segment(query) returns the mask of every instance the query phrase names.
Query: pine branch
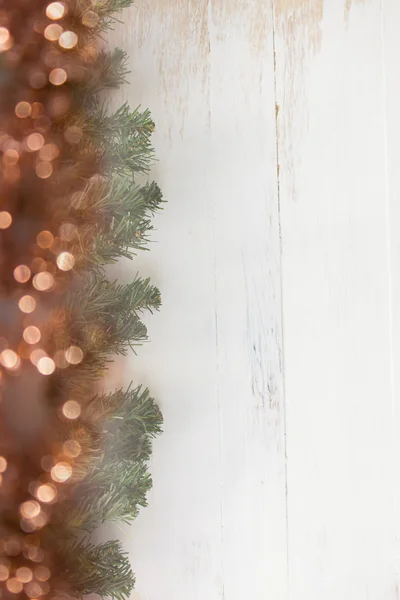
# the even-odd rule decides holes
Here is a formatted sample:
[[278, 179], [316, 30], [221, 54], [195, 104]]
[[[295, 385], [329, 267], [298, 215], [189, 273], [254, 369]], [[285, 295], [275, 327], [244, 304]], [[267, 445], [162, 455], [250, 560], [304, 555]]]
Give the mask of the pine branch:
[[69, 584], [74, 592], [80, 596], [87, 594], [97, 594], [103, 598], [107, 597], [117, 600], [126, 600], [133, 589], [135, 580], [126, 554], [122, 551], [120, 542], [112, 541], [101, 544], [95, 545], [85, 540], [66, 542], [61, 546], [59, 555], [60, 563], [66, 565]]

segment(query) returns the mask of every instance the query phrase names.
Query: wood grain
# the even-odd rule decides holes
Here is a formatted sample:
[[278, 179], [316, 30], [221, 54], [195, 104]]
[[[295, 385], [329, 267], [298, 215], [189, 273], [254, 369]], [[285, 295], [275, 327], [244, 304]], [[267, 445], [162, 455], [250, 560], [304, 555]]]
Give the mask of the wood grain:
[[147, 508], [132, 527], [118, 532], [129, 551], [138, 577], [134, 600], [189, 599], [260, 600], [398, 600], [400, 576], [399, 380], [395, 369], [400, 360], [400, 247], [397, 240], [400, 227], [398, 143], [400, 128], [397, 105], [400, 92], [398, 27], [400, 10], [397, 0], [256, 0], [244, 4], [241, 0], [138, 0], [111, 38], [129, 53], [132, 83], [113, 98], [150, 107], [156, 122], [155, 146], [159, 161], [153, 171], [169, 202], [157, 222], [152, 251], [118, 267], [120, 277], [130, 280], [138, 269], [163, 289], [162, 312], [148, 320], [151, 344], [140, 350], [139, 356], [121, 365], [125, 379], [147, 383], [160, 401], [165, 417], [165, 433], [155, 445], [152, 467], [154, 486]]

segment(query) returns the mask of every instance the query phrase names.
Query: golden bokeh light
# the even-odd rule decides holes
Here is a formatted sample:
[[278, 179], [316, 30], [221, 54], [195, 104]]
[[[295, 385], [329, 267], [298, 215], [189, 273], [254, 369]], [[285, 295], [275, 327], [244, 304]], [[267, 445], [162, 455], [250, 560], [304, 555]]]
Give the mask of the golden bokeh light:
[[40, 232], [37, 236], [37, 243], [40, 247], [44, 249], [49, 248], [51, 247], [54, 241], [54, 237], [52, 233], [49, 231], [45, 230]]
[[60, 270], [65, 271], [71, 270], [74, 266], [75, 262], [75, 258], [71, 253], [67, 252], [62, 252], [57, 258], [57, 265]]
[[6, 581], [9, 577], [10, 572], [8, 567], [6, 565], [2, 564], [0, 564], [0, 581], [2, 582]]
[[20, 511], [22, 516], [27, 519], [31, 519], [39, 515], [40, 511], [41, 510], [40, 505], [37, 501], [33, 500], [31, 500], [24, 502], [20, 507]]
[[34, 350], [33, 351], [30, 356], [30, 360], [33, 365], [37, 366], [40, 360], [43, 358], [47, 357], [47, 356], [46, 352], [42, 349], [39, 348]]
[[21, 101], [16, 105], [15, 109], [15, 113], [18, 118], [26, 118], [30, 116], [32, 111], [32, 109], [31, 104], [25, 101]]
[[58, 20], [65, 16], [66, 10], [65, 6], [60, 2], [52, 2], [47, 6], [46, 11], [46, 15], [49, 19], [54, 20]]
[[41, 502], [46, 503], [51, 503], [56, 499], [57, 493], [55, 487], [51, 484], [43, 484], [38, 487], [38, 488], [36, 492], [36, 496]]
[[25, 556], [30, 560], [34, 562], [40, 562], [42, 561], [44, 557], [44, 553], [42, 549], [41, 548], [33, 547], [28, 547], [24, 552], [24, 556]]
[[58, 86], [62, 85], [66, 82], [67, 78], [67, 74], [65, 70], [57, 67], [52, 70], [49, 75], [49, 80], [53, 85]]
[[77, 45], [78, 41], [78, 37], [76, 33], [72, 31], [64, 31], [59, 38], [59, 42], [60, 46], [64, 49], [71, 49], [75, 47]]
[[23, 339], [29, 344], [35, 344], [39, 342], [41, 337], [41, 333], [39, 329], [35, 326], [31, 325], [31, 326], [26, 327], [23, 332]]
[[20, 158], [19, 153], [15, 148], [8, 148], [4, 151], [3, 155], [2, 160], [5, 165], [9, 166], [13, 166], [17, 164]]
[[100, 19], [99, 15], [96, 12], [89, 10], [83, 14], [82, 19], [82, 24], [87, 27], [90, 28], [95, 28], [98, 24]]
[[30, 582], [24, 586], [24, 590], [27, 596], [32, 599], [36, 599], [43, 595], [43, 590], [41, 586], [38, 582], [34, 581]]
[[0, 473], [4, 473], [6, 471], [7, 467], [7, 461], [4, 456], [0, 456]]
[[67, 418], [71, 420], [77, 419], [80, 415], [81, 413], [81, 407], [80, 405], [77, 401], [73, 400], [68, 400], [70, 401], [65, 402], [62, 408], [63, 415]]
[[12, 217], [10, 213], [6, 211], [0, 211], [0, 229], [5, 229], [9, 228], [12, 223]]
[[32, 133], [27, 137], [26, 142], [26, 143], [28, 150], [33, 152], [35, 151], [39, 151], [43, 146], [45, 141], [43, 136], [39, 133]]
[[46, 179], [50, 177], [51, 176], [53, 172], [53, 168], [51, 162], [41, 161], [37, 164], [36, 169], [36, 173], [38, 177], [42, 179]]
[[45, 356], [45, 357], [40, 358], [37, 364], [37, 368], [40, 373], [47, 376], [52, 374], [55, 370], [56, 366], [53, 360], [49, 357]]
[[33, 284], [35, 288], [39, 291], [50, 291], [54, 284], [54, 278], [52, 274], [48, 272], [44, 271], [39, 273], [34, 276], [33, 280]]
[[36, 306], [36, 301], [33, 297], [29, 295], [26, 295], [21, 298], [20, 299], [18, 304], [21, 311], [28, 314], [33, 312], [35, 310]]
[[17, 579], [23, 583], [27, 583], [31, 581], [33, 577], [33, 574], [31, 570], [27, 567], [21, 567], [16, 570], [16, 575]]
[[16, 578], [14, 577], [9, 579], [8, 579], [6, 583], [7, 590], [11, 593], [15, 594], [19, 594], [22, 591], [23, 587], [23, 583]]
[[36, 567], [34, 571], [35, 578], [39, 581], [47, 581], [50, 579], [51, 573], [49, 568], [43, 565], [42, 566]]
[[76, 233], [77, 233], [77, 226], [71, 223], [65, 223], [60, 226], [60, 227], [59, 231], [60, 235], [64, 240], [71, 241]]
[[19, 283], [25, 283], [30, 279], [31, 273], [31, 272], [28, 266], [24, 265], [20, 265], [15, 268], [13, 273], [14, 275], [15, 280]]
[[77, 441], [73, 440], [67, 440], [63, 445], [63, 450], [65, 455], [70, 457], [75, 458], [81, 453], [81, 446]]
[[64, 135], [66, 141], [72, 145], [74, 145], [79, 144], [83, 136], [83, 132], [81, 128], [77, 126], [73, 126], [71, 125], [65, 130]]
[[18, 368], [19, 364], [20, 364], [20, 360], [18, 356], [14, 351], [10, 349], [6, 349], [1, 352], [0, 357], [0, 361], [3, 366], [8, 369], [12, 370]]
[[66, 481], [71, 477], [72, 473], [72, 468], [70, 464], [65, 462], [58, 462], [51, 470], [51, 476], [56, 483], [62, 483]]
[[39, 153], [39, 156], [42, 161], [49, 162], [56, 159], [59, 156], [60, 152], [58, 146], [55, 144], [51, 143], [43, 146]]
[[10, 38], [10, 34], [8, 29], [4, 27], [0, 27], [0, 45], [4, 45], [8, 42]]
[[44, 32], [44, 35], [47, 40], [52, 41], [56, 41], [59, 39], [63, 32], [63, 28], [58, 24], [51, 24], [46, 27], [46, 28]]
[[65, 356], [67, 361], [72, 365], [76, 365], [80, 363], [82, 361], [83, 357], [83, 351], [77, 346], [72, 345], [65, 352]]

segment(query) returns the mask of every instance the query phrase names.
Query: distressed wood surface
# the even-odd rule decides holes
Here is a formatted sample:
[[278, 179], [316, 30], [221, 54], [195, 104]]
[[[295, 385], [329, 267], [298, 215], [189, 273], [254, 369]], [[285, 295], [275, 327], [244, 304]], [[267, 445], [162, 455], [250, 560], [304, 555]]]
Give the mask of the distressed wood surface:
[[399, 379], [395, 369], [400, 362], [400, 226], [399, 103], [400, 6], [396, 0], [228, 0], [138, 0], [111, 37], [130, 54], [131, 82], [114, 99], [151, 108], [157, 127], [154, 140], [159, 161], [153, 171], [169, 203], [156, 221], [155, 243], [149, 253], [119, 267], [120, 276], [128, 280], [138, 271], [151, 276], [163, 292], [163, 310], [148, 320], [151, 343], [123, 365], [125, 378], [148, 384], [161, 403], [165, 419], [165, 433], [155, 444], [152, 470], [154, 485], [149, 504], [132, 527], [117, 532], [129, 551], [138, 578], [134, 599], [281, 600], [397, 600], [400, 596]]

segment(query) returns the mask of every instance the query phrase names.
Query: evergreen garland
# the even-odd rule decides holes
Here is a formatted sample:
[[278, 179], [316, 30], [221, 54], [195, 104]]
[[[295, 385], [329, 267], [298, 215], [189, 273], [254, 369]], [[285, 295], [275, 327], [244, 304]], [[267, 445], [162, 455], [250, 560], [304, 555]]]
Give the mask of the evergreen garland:
[[153, 215], [162, 207], [162, 193], [155, 182], [141, 183], [154, 157], [150, 139], [155, 127], [148, 111], [124, 105], [112, 114], [104, 102], [102, 92], [120, 87], [127, 77], [126, 54], [120, 50], [98, 50], [97, 39], [114, 25], [120, 10], [131, 5], [132, 0], [3, 0], [0, 4], [0, 354], [1, 395], [0, 412], [0, 598], [78, 597], [93, 593], [118, 600], [128, 599], [135, 580], [127, 557], [117, 540], [95, 545], [90, 536], [99, 525], [107, 521], [131, 522], [146, 503], [146, 495], [152, 484], [148, 469], [152, 440], [161, 430], [162, 416], [148, 390], [139, 386], [102, 393], [101, 382], [113, 354], [123, 355], [148, 338], [141, 314], [160, 308], [160, 293], [149, 280], [138, 277], [126, 286], [107, 278], [107, 266], [147, 248]]

